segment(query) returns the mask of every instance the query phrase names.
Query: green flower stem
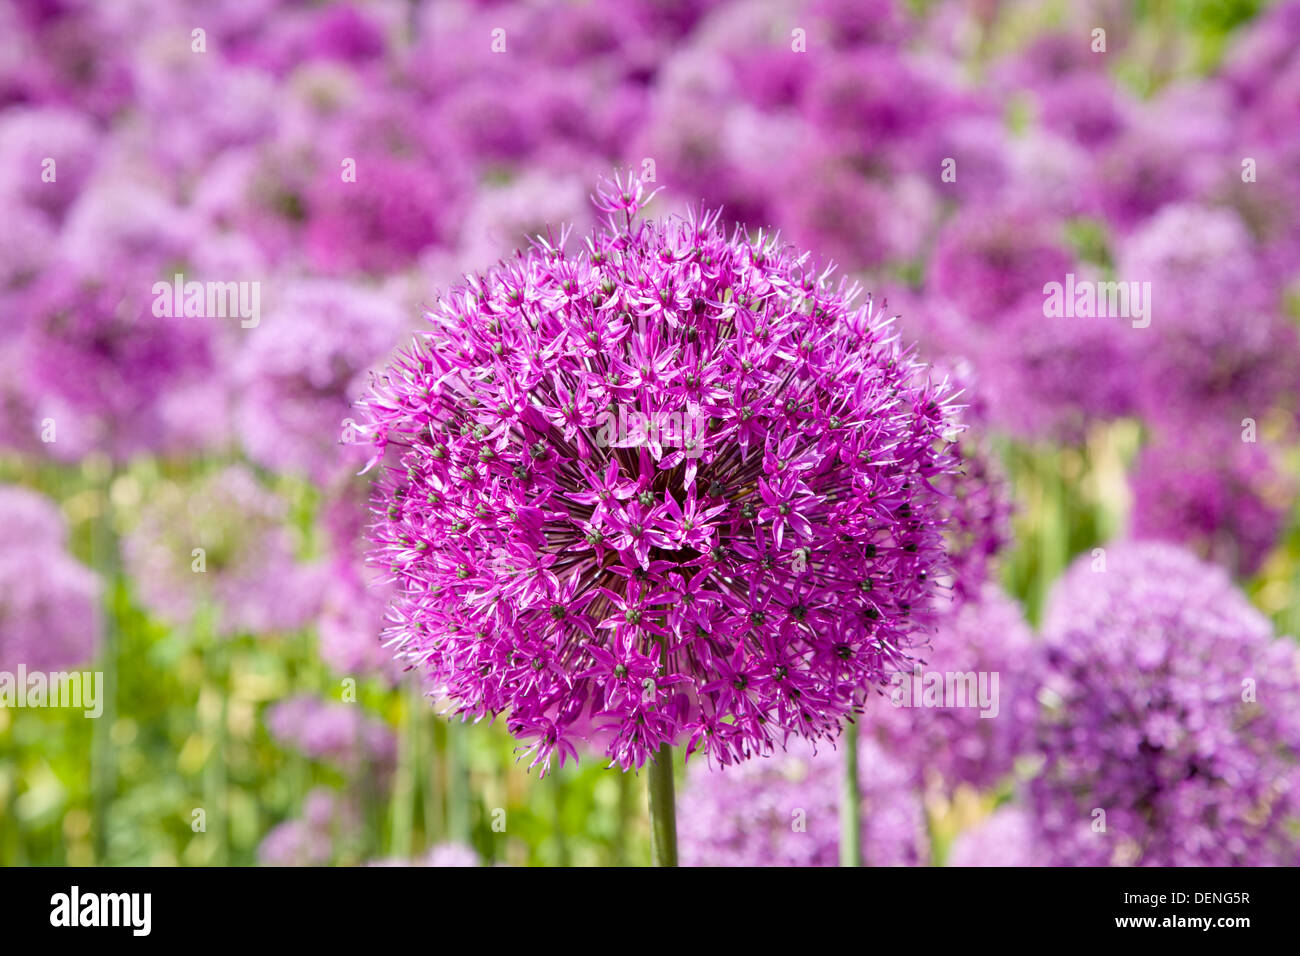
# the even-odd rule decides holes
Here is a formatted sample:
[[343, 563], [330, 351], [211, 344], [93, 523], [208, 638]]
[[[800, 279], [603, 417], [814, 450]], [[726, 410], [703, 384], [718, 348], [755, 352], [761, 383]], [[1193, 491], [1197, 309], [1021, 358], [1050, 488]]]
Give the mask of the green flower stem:
[[654, 866], [678, 866], [676, 828], [673, 749], [669, 744], [663, 744], [648, 767], [648, 788], [652, 850]]
[[[673, 758], [673, 747], [666, 743], [661, 746], [649, 765], [647, 782], [648, 790], [652, 852], [652, 860], [655, 866], [678, 866]], [[666, 673], [669, 653], [667, 634], [656, 639], [660, 647], [660, 673]]]
[[857, 867], [863, 865], [861, 841], [861, 805], [858, 752], [859, 724], [850, 720], [846, 725], [843, 737], [845, 751], [840, 804], [840, 832], [839, 859], [841, 867]]

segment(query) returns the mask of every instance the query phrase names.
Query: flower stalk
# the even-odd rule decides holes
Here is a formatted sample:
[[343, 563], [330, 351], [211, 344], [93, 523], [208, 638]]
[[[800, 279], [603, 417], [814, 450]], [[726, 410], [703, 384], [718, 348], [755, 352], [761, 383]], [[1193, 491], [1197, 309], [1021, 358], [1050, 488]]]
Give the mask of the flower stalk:
[[845, 754], [840, 803], [840, 867], [857, 867], [863, 865], [861, 838], [861, 790], [859, 778], [859, 757], [858, 752], [859, 724], [850, 720], [846, 725], [844, 734]]
[[665, 743], [659, 749], [655, 757], [648, 765], [648, 788], [653, 862], [655, 866], [674, 867], [678, 866], [673, 758], [673, 748]]

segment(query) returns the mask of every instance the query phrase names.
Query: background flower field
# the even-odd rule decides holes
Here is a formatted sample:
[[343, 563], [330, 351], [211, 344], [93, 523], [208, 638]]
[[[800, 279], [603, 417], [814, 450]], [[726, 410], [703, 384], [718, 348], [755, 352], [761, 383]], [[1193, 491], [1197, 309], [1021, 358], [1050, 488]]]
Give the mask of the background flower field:
[[[863, 722], [864, 851], [869, 864], [1296, 862], [1300, 840], [1294, 815], [1261, 837], [1251, 828], [1300, 801], [1295, 634], [1300, 633], [1300, 3], [1241, 0], [1063, 3], [934, 0], [391, 2], [14, 0], [0, 9], [0, 669], [102, 671], [104, 713], [0, 706], [0, 864], [638, 865], [650, 856], [643, 782], [592, 751], [538, 779], [503, 723], [453, 721], [379, 641], [393, 582], [365, 559], [371, 477], [353, 435], [356, 401], [443, 290], [541, 236], [575, 245], [600, 219], [589, 196], [618, 168], [660, 188], [649, 215], [720, 206], [726, 224], [772, 229], [864, 286], [937, 371], [962, 385], [968, 475], [947, 533], [966, 570], [953, 584], [964, 604], [933, 636], [933, 665], [1001, 673], [1003, 704], [995, 720], [932, 719], [878, 700]], [[696, 754], [680, 777], [683, 863], [833, 865], [838, 753], [797, 744], [789, 754], [718, 771]], [[1240, 738], [1197, 744], [1192, 773], [1236, 783], [1241, 805], [1187, 788], [1146, 849], [1081, 846], [1061, 808], [1098, 793], [1122, 827], [1133, 781], [1070, 776], [1137, 733], [1161, 740], [1151, 681], [1191, 681], [1231, 697], [1247, 650], [1269, 665], [1257, 674], [1265, 711]], [[1148, 319], [1047, 316], [1044, 285], [1070, 275], [1082, 282], [1149, 282]], [[166, 314], [157, 291], [188, 280], [256, 288], [257, 307], [239, 315]], [[1192, 674], [1155, 672], [1124, 643], [1132, 633], [1163, 630], [1186, 639]], [[1219, 712], [1199, 697], [1172, 712], [1211, 729]], [[1202, 833], [1206, 813], [1249, 823]], [[1132, 726], [1113, 724], [1114, 698], [1133, 708]], [[807, 813], [807, 831], [789, 832], [791, 808]]]

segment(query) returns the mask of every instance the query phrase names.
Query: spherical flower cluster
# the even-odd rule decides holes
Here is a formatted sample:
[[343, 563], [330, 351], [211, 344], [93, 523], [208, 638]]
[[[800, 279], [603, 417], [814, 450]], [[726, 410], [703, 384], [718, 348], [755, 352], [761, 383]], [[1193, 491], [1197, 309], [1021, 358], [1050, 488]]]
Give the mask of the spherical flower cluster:
[[283, 822], [272, 828], [263, 839], [258, 848], [258, 859], [262, 865], [279, 867], [328, 865], [335, 857], [335, 844], [356, 828], [357, 822], [355, 813], [341, 801], [335, 791], [319, 786], [305, 796], [301, 817]]
[[1134, 497], [1132, 533], [1135, 538], [1165, 540], [1184, 545], [1202, 557], [1223, 565], [1236, 576], [1249, 577], [1257, 571], [1279, 540], [1296, 491], [1294, 481], [1283, 474], [1262, 445], [1242, 441], [1237, 430], [1185, 432], [1161, 434], [1140, 452], [1131, 472]]
[[575, 753], [574, 739], [591, 738], [619, 767], [638, 767], [663, 744], [685, 743], [726, 764], [780, 747], [789, 736], [832, 736], [869, 687], [903, 664], [943, 569], [942, 502], [931, 485], [955, 466], [945, 436], [951, 424], [947, 384], [934, 385], [870, 305], [853, 306], [855, 289], [830, 286], [809, 261], [770, 235], [725, 237], [713, 215], [636, 220], [644, 189], [631, 181], [602, 190], [598, 203], [611, 221], [574, 256], [546, 243], [451, 291], [428, 316], [432, 326], [376, 382], [351, 430], [372, 440], [376, 462], [391, 443], [401, 456], [378, 483], [374, 555], [398, 583], [388, 635], [463, 712], [478, 718], [507, 712], [510, 732], [532, 741], [536, 764]]
[[[987, 404], [970, 363], [960, 362], [952, 366], [950, 377], [960, 388], [959, 397], [965, 429], [953, 435], [960, 468], [940, 477], [936, 486], [946, 498], [945, 536], [951, 572], [953, 595], [958, 599], [977, 597], [992, 573], [993, 564], [1010, 540], [1010, 526], [1013, 509], [1009, 485], [989, 439], [989, 416]], [[939, 364], [940, 370], [949, 371], [948, 367]]]
[[1293, 401], [1300, 384], [1300, 339], [1282, 312], [1279, 282], [1245, 226], [1232, 210], [1180, 203], [1163, 209], [1120, 248], [1119, 268], [1124, 275], [1149, 277], [1154, 311], [1150, 328], [1141, 330], [1148, 340], [1141, 354], [1143, 412], [1153, 421], [1197, 421], [1213, 416], [1235, 425], [1244, 416], [1262, 418], [1279, 400]]
[[[166, 405], [168, 397], [212, 374], [215, 350], [209, 325], [152, 317], [148, 292], [157, 276], [130, 265], [115, 271], [60, 261], [16, 295], [13, 308], [20, 323], [7, 347], [18, 360], [21, 388], [29, 406], [13, 426], [29, 446], [61, 459], [76, 459], [94, 450], [123, 461], [144, 451], [194, 450], [195, 445], [179, 437]], [[187, 416], [202, 426], [219, 427], [219, 417], [195, 413], [190, 408]], [[37, 440], [48, 421], [55, 429], [53, 442]]]
[[871, 735], [912, 774], [915, 785], [937, 787], [949, 791], [963, 783], [979, 788], [991, 787], [1010, 772], [1016, 757], [1022, 752], [1035, 713], [1033, 679], [1025, 663], [1033, 654], [1034, 638], [1018, 604], [990, 581], [942, 616], [938, 624], [932, 653], [921, 652], [912, 670], [894, 677], [886, 698], [873, 703], [864, 717], [863, 735]]
[[17, 486], [1, 485], [0, 490], [0, 669], [13, 673], [21, 664], [29, 671], [53, 671], [85, 663], [95, 654], [102, 629], [99, 579], [67, 552], [65, 524], [55, 504], [39, 494]]
[[379, 637], [392, 593], [392, 587], [378, 580], [378, 570], [342, 563], [333, 565], [328, 585], [324, 590], [320, 615], [317, 620], [320, 658], [338, 674], [376, 676], [391, 684], [396, 684], [404, 668], [381, 643]]
[[1273, 640], [1269, 622], [1234, 589], [1226, 573], [1169, 544], [1133, 543], [1107, 548], [1103, 571], [1098, 559], [1087, 555], [1068, 571], [1051, 598], [1044, 625], [1045, 645], [1037, 697], [1043, 705], [1034, 736], [1046, 763], [1031, 785], [1032, 810], [1055, 862], [1076, 865], [1132, 864], [1169, 866], [1295, 864], [1300, 856], [1293, 828], [1298, 807], [1297, 749], [1300, 745], [1300, 655], [1291, 640]]
[[1037, 848], [1035, 827], [1030, 815], [1017, 805], [1010, 804], [1000, 808], [971, 828], [961, 833], [953, 842], [946, 861], [948, 867], [1020, 867], [1041, 865], [1042, 859]]
[[961, 473], [947, 479], [938, 486], [951, 496], [946, 529], [951, 563], [954, 594], [964, 598], [977, 593], [982, 582], [990, 576], [992, 564], [1009, 540], [1012, 506], [1000, 467], [986, 449], [974, 445], [963, 448]]
[[363, 385], [365, 371], [392, 347], [409, 325], [401, 308], [386, 295], [347, 283], [329, 280], [302, 280], [286, 284], [249, 339], [236, 373], [239, 400], [234, 419], [241, 442], [251, 458], [270, 469], [304, 474], [314, 481], [323, 482], [340, 471], [337, 426], [346, 413], [350, 397]]
[[[809, 743], [794, 741], [789, 752], [716, 771], [702, 764], [691, 765], [680, 797], [679, 838], [682, 865], [691, 866], [835, 866], [838, 862], [839, 826], [839, 795], [843, 770], [843, 756], [826, 746], [817, 754]], [[924, 809], [918, 793], [909, 787], [909, 772], [869, 739], [859, 743], [859, 777], [861, 784], [862, 851], [865, 864], [876, 866], [918, 865], [927, 859], [929, 850]]]
[[272, 737], [282, 745], [296, 749], [311, 759], [328, 761], [350, 769], [366, 766], [372, 768], [391, 767], [396, 755], [396, 739], [387, 724], [381, 720], [370, 717], [356, 704], [325, 701], [306, 694], [288, 698], [273, 705], [267, 710], [266, 725]]
[[212, 625], [220, 636], [292, 630], [310, 621], [320, 603], [320, 571], [295, 561], [293, 541], [283, 523], [287, 504], [260, 484], [252, 472], [241, 466], [232, 466], [208, 476], [188, 490], [172, 485], [163, 487], [142, 509], [137, 526], [123, 540], [123, 557], [144, 606], [164, 620], [181, 627], [192, 623], [199, 613], [216, 615]]
[[995, 325], [1028, 299], [1041, 306], [1044, 282], [1062, 281], [1072, 266], [1072, 258], [1054, 231], [1052, 223], [1035, 212], [1024, 208], [996, 209], [970, 207], [948, 224], [935, 248], [930, 265], [929, 281], [931, 291], [955, 306], [964, 318], [979, 325]]

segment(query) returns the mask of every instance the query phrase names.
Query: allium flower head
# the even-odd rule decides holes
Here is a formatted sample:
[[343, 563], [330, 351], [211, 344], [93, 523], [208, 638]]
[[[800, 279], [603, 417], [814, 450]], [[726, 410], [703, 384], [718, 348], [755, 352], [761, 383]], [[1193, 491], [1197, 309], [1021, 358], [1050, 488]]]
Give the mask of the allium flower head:
[[[1300, 849], [1294, 836], [1297, 788], [1296, 755], [1300, 740], [1300, 655], [1291, 640], [1273, 640], [1269, 622], [1234, 588], [1225, 573], [1168, 544], [1142, 543], [1108, 547], [1104, 572], [1086, 555], [1063, 577], [1049, 604], [1044, 625], [1045, 651], [1038, 696], [1043, 705], [1036, 733], [1046, 764], [1032, 783], [1033, 811], [1056, 862], [1079, 865], [1133, 864], [1166, 866], [1296, 864]], [[1104, 810], [1104, 832], [1095, 825]]]
[[14, 671], [20, 663], [32, 671], [66, 668], [86, 662], [96, 651], [102, 627], [99, 605], [100, 579], [76, 560], [65, 548], [66, 530], [57, 506], [37, 493], [17, 486], [0, 485], [0, 670]]
[[952, 791], [961, 784], [988, 789], [1012, 771], [1036, 712], [1033, 702], [1033, 676], [1026, 664], [1034, 649], [1034, 638], [1019, 606], [993, 583], [986, 583], [941, 617], [933, 641], [934, 651], [917, 654], [925, 660], [894, 679], [887, 698], [868, 708], [862, 733], [871, 735], [912, 773], [913, 782]]
[[957, 306], [963, 316], [979, 325], [994, 325], [1005, 319], [1009, 312], [1029, 299], [1041, 305], [1043, 284], [1048, 281], [1062, 281], [1072, 266], [1072, 258], [1055, 234], [1051, 222], [1035, 212], [1019, 207], [1008, 209], [968, 207], [947, 225], [936, 246], [929, 276], [929, 290]]
[[260, 485], [256, 477], [243, 466], [232, 466], [210, 476], [186, 491], [174, 486], [164, 487], [144, 508], [137, 526], [124, 539], [122, 553], [146, 607], [163, 619], [182, 626], [191, 622], [197, 614], [210, 610], [216, 614], [215, 629], [223, 636], [295, 629], [310, 619], [319, 605], [320, 575], [316, 568], [296, 563], [292, 538], [283, 524], [287, 503]]
[[[788, 752], [716, 772], [701, 763], [691, 766], [680, 800], [679, 834], [683, 866], [834, 866], [838, 864], [839, 794], [843, 772], [841, 755], [827, 748], [815, 755], [810, 744], [798, 741]], [[909, 786], [909, 772], [872, 741], [864, 739], [859, 744], [863, 852], [865, 863], [875, 866], [917, 865], [926, 861], [928, 853], [924, 808], [918, 792]]]
[[650, 221], [635, 218], [647, 199], [639, 180], [603, 188], [596, 203], [610, 221], [573, 255], [545, 242], [450, 291], [428, 315], [431, 326], [376, 381], [352, 430], [400, 459], [378, 482], [373, 555], [397, 582], [388, 636], [464, 714], [482, 718], [507, 712], [511, 733], [533, 741], [534, 764], [575, 754], [574, 739], [589, 738], [622, 768], [639, 767], [663, 743], [686, 743], [725, 764], [779, 747], [791, 736], [832, 736], [869, 687], [900, 666], [927, 613], [943, 561], [940, 497], [931, 484], [955, 466], [945, 435], [951, 422], [948, 385], [933, 385], [877, 312], [771, 234], [725, 236], [714, 213]]
[[261, 865], [281, 867], [328, 865], [335, 857], [336, 845], [346, 844], [357, 828], [359, 823], [355, 810], [340, 799], [338, 792], [325, 787], [316, 787], [304, 797], [301, 816], [281, 823], [270, 830], [259, 845], [257, 853]]
[[1241, 441], [1237, 431], [1180, 429], [1162, 434], [1139, 453], [1133, 469], [1133, 537], [1141, 539], [1160, 539], [1184, 545], [1205, 559], [1217, 562], [1239, 577], [1248, 577], [1257, 571], [1281, 536], [1289, 508], [1295, 497], [1295, 485], [1279, 469], [1261, 445]]
[[236, 369], [239, 398], [235, 419], [240, 439], [251, 458], [267, 468], [304, 474], [323, 484], [339, 472], [338, 442], [332, 428], [346, 412], [349, 398], [362, 385], [366, 369], [377, 362], [409, 326], [401, 309], [381, 292], [334, 280], [300, 280], [286, 284], [261, 324], [253, 331]]
[[383, 769], [391, 766], [396, 756], [396, 740], [390, 728], [381, 720], [368, 716], [365, 711], [355, 704], [325, 701], [309, 695], [298, 695], [278, 702], [268, 709], [266, 723], [269, 733], [282, 745], [295, 748], [312, 760], [327, 760], [349, 769], [355, 769], [363, 766], [373, 769]]
[[1124, 275], [1150, 277], [1152, 301], [1156, 303], [1149, 339], [1142, 351], [1141, 401], [1147, 418], [1157, 421], [1219, 417], [1238, 422], [1243, 415], [1261, 416], [1279, 402], [1292, 402], [1300, 383], [1300, 339], [1282, 311], [1278, 279], [1270, 273], [1269, 262], [1237, 214], [1231, 210], [1181, 202], [1164, 208], [1120, 246], [1118, 259]]

